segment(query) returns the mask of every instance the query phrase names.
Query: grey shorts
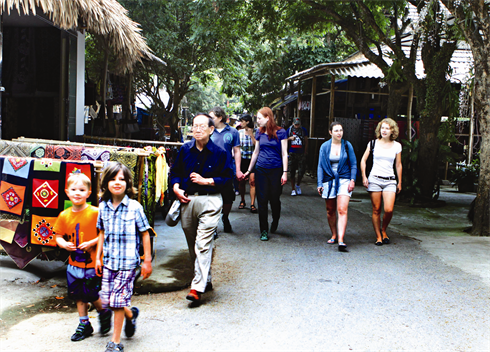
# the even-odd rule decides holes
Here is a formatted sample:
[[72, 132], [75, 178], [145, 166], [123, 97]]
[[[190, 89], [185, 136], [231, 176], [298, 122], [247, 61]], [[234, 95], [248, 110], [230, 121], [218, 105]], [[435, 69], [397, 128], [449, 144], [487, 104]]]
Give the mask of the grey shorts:
[[391, 192], [396, 193], [397, 189], [397, 184], [396, 180], [389, 180], [383, 179], [373, 175], [369, 175], [368, 180], [369, 183], [367, 191], [370, 192]]

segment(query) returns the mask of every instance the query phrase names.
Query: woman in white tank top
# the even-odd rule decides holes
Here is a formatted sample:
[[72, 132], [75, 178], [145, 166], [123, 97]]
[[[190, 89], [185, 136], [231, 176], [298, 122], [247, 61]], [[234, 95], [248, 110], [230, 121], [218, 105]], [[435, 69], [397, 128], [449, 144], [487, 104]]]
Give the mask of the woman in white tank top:
[[[372, 217], [373, 226], [376, 234], [376, 240], [375, 244], [379, 246], [390, 243], [386, 230], [392, 218], [396, 194], [400, 192], [402, 188], [402, 172], [401, 153], [402, 149], [401, 144], [394, 140], [398, 137], [399, 131], [397, 123], [392, 118], [386, 118], [379, 122], [375, 132], [377, 137], [374, 144], [373, 161], [373, 166], [368, 178], [366, 175], [366, 162], [371, 152], [371, 141], [368, 145], [360, 163], [361, 171], [364, 185], [370, 193], [373, 208]], [[382, 201], [384, 205], [384, 215], [381, 223], [381, 205]], [[398, 184], [397, 184], [393, 166], [394, 162], [398, 179]]]

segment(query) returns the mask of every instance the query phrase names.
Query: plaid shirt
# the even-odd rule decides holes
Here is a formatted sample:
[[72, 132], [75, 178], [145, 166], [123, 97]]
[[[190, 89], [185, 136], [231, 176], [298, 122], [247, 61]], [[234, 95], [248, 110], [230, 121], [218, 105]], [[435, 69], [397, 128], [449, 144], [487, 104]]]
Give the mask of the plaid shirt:
[[113, 208], [112, 201], [102, 201], [99, 205], [99, 213], [97, 221], [97, 228], [104, 231], [103, 258], [104, 266], [113, 271], [122, 270], [130, 270], [136, 268], [140, 262], [139, 248], [141, 241], [140, 235], [137, 233], [137, 229], [141, 233], [151, 228], [141, 206], [137, 201], [131, 199], [126, 195], [116, 209]]
[[255, 147], [250, 136], [246, 135], [245, 130], [246, 129], [241, 129], [237, 132], [239, 132], [240, 141], [241, 153], [241, 158], [244, 159], [251, 159]]

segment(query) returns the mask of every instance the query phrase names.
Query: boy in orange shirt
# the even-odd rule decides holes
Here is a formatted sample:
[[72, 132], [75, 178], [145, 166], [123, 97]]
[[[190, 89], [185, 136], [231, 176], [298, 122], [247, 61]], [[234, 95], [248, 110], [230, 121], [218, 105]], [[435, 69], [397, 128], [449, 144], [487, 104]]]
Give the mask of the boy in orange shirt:
[[104, 334], [108, 333], [111, 327], [112, 312], [108, 309], [104, 309], [99, 298], [99, 293], [101, 285], [101, 279], [95, 272], [96, 247], [98, 239], [97, 220], [99, 209], [88, 204], [87, 200], [91, 193], [91, 180], [82, 173], [75, 173], [68, 176], [65, 192], [72, 203], [72, 207], [66, 209], [59, 215], [54, 228], [57, 244], [70, 252], [69, 263], [67, 268], [68, 296], [76, 302], [80, 321], [76, 331], [71, 337], [71, 341], [80, 341], [92, 334], [94, 330], [89, 320], [88, 313], [88, 302], [92, 302], [99, 313], [100, 333]]

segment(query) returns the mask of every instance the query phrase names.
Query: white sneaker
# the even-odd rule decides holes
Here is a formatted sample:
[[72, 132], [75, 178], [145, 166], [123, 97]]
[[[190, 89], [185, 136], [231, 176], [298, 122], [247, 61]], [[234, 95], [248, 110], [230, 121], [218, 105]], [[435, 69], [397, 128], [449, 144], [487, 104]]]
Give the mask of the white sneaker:
[[295, 190], [292, 190], [291, 195], [292, 196], [296, 196], [296, 194], [297, 194]]
[[301, 195], [302, 194], [300, 185], [296, 185], [295, 189], [296, 187], [296, 193], [297, 195]]

